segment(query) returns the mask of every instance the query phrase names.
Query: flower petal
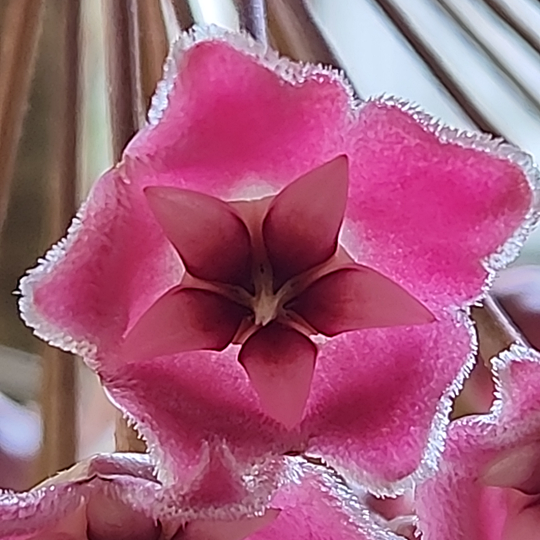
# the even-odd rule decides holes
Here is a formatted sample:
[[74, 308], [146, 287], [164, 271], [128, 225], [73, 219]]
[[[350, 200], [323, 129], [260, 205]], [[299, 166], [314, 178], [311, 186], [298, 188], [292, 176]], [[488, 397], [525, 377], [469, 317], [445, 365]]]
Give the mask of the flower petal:
[[[469, 301], [480, 295], [490, 269], [503, 266], [516, 257], [527, 231], [516, 232], [526, 217], [530, 226], [534, 217], [530, 211], [534, 203], [531, 184], [539, 184], [531, 157], [512, 146], [489, 140], [487, 136], [458, 132], [437, 123], [431, 117], [403, 102], [382, 99], [370, 101], [363, 106], [357, 123], [350, 134], [349, 164], [350, 170], [349, 202], [347, 208], [347, 224], [350, 228], [351, 253], [362, 251], [362, 262], [381, 271], [391, 279], [399, 283], [432, 309], [437, 305]], [[502, 248], [508, 238], [515, 234], [515, 238]]]
[[278, 286], [290, 278], [325, 261], [334, 254], [337, 248], [338, 235], [343, 219], [347, 200], [348, 172], [347, 158], [342, 155], [302, 176], [283, 189], [273, 200], [263, 221], [263, 237]]
[[132, 505], [118, 497], [118, 491], [116, 487], [110, 485], [110, 481], [100, 480], [93, 488], [93, 493], [89, 494], [86, 508], [87, 526], [87, 533], [90, 540], [109, 540], [113, 538], [117, 540], [156, 540], [160, 539], [161, 526], [150, 515], [152, 507], [148, 508], [148, 514], [140, 512], [135, 512]]
[[489, 468], [482, 474], [482, 479], [485, 484], [492, 486], [513, 488], [523, 492], [529, 495], [540, 495], [540, 433], [539, 440], [502, 453], [497, 459], [490, 463]]
[[362, 265], [357, 265], [332, 272], [321, 277], [311, 285], [290, 303], [290, 308], [298, 313], [319, 332], [328, 336], [333, 336], [346, 331], [377, 327], [385, 327], [402, 325], [406, 326], [433, 322], [434, 316], [417, 300], [401, 287], [375, 270]]
[[[104, 539], [102, 533], [114, 529], [114, 538], [138, 538], [151, 540], [159, 535], [151, 536], [157, 529], [152, 513], [159, 484], [156, 480], [133, 475], [140, 471], [146, 476], [151, 465], [148, 461], [148, 456], [132, 454], [112, 454], [97, 456], [84, 461], [48, 480], [27, 493], [0, 492], [0, 534], [2, 538], [32, 539], [51, 538], [82, 540], [87, 539], [87, 530], [96, 532], [91, 538]], [[122, 520], [124, 527], [119, 530], [109, 521], [113, 518]], [[136, 536], [143, 531], [152, 534], [148, 536]]]
[[227, 199], [252, 198], [273, 193], [293, 180], [338, 155], [339, 134], [349, 122], [347, 111], [351, 102], [349, 89], [342, 79], [332, 72], [309, 66], [297, 65], [268, 51], [238, 35], [206, 27], [191, 43], [189, 38], [178, 41], [169, 59], [166, 78], [156, 102], [161, 108], [152, 124], [140, 132], [127, 147], [126, 156], [131, 168], [129, 178], [140, 185], [170, 185], [194, 190]]
[[472, 330], [466, 318], [459, 314], [439, 316], [436, 322], [419, 326], [370, 329], [342, 334], [321, 345], [306, 414], [301, 429], [310, 440], [306, 451], [311, 455], [324, 456], [325, 461], [369, 488], [373, 493], [385, 494], [410, 485], [410, 474], [417, 478], [430, 474], [434, 458], [440, 451], [439, 439], [446, 427], [453, 394], [459, 387], [473, 360], [471, 352]]
[[251, 276], [251, 256], [250, 237], [246, 225], [230, 205], [214, 197], [188, 190], [171, 187], [147, 187], [144, 191], [151, 209], [168, 237], [180, 255], [189, 273], [203, 280], [214, 281], [244, 285], [248, 284]]
[[206, 468], [208, 448], [216, 444], [225, 444], [239, 464], [235, 467], [239, 470], [247, 469], [268, 454], [281, 454], [289, 448], [290, 442], [279, 425], [263, 413], [256, 394], [245, 371], [237, 359], [239, 346], [231, 346], [221, 353], [197, 351], [150, 359], [135, 363], [120, 365], [103, 379], [107, 392], [119, 407], [136, 421], [138, 430], [144, 435], [160, 466], [160, 479], [166, 484], [183, 489], [201, 475]]
[[239, 355], [239, 360], [246, 370], [253, 386], [257, 392], [263, 408], [268, 415], [290, 428], [300, 423], [310, 391], [317, 352], [317, 348], [311, 340], [296, 330], [274, 322], [254, 332], [243, 345]]
[[140, 318], [125, 338], [121, 354], [129, 361], [136, 361], [191, 350], [223, 350], [232, 340], [243, 318], [249, 314], [248, 310], [218, 294], [207, 290], [190, 288], [176, 287], [166, 293]]
[[366, 540], [371, 539], [400, 540], [400, 537], [381, 527], [373, 520], [368, 510], [345, 484], [326, 469], [297, 460], [291, 472], [293, 481], [284, 484], [272, 501], [272, 507], [280, 510], [280, 514], [271, 524], [248, 537], [248, 540], [311, 540], [315, 539], [334, 540]]
[[[497, 540], [510, 540], [536, 538], [540, 514], [538, 506], [538, 494], [532, 497], [522, 492], [537, 487], [537, 454], [540, 429], [540, 357], [538, 353], [514, 345], [509, 352], [505, 352], [494, 362], [499, 383], [499, 399], [490, 414], [461, 418], [450, 425], [447, 442], [440, 467], [436, 474], [417, 488], [417, 511], [425, 540], [453, 540], [457, 538], [482, 538]], [[534, 468], [527, 472], [527, 465]]]
[[178, 540], [243, 540], [262, 528], [267, 526], [275, 520], [279, 514], [279, 510], [273, 509], [268, 509], [262, 516], [240, 519], [233, 521], [193, 521], [188, 524]]

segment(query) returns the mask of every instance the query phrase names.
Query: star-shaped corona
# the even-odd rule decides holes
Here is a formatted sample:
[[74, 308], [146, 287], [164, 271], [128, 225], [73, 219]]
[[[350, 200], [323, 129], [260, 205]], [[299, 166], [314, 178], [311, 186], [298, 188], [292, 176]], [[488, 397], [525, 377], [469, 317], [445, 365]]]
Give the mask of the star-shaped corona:
[[343, 332], [368, 328], [423, 324], [435, 320], [430, 311], [401, 287], [375, 270], [355, 262], [337, 241], [347, 202], [348, 172], [346, 156], [339, 156], [295, 180], [275, 195], [256, 200], [226, 202], [208, 195], [174, 187], [148, 187], [145, 193], [150, 208], [184, 263], [186, 272], [180, 284], [166, 292], [141, 317], [124, 339], [123, 355], [131, 361], [199, 349], [222, 350], [232, 343], [242, 344], [238, 359], [246, 370], [264, 408], [269, 415], [291, 428], [301, 420], [308, 396], [318, 349], [309, 336], [320, 334], [330, 337]]

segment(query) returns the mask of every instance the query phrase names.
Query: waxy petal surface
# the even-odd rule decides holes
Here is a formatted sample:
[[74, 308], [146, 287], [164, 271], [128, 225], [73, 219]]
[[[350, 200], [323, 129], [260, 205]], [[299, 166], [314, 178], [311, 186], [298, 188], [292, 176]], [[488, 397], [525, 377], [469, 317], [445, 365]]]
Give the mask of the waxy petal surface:
[[371, 268], [360, 265], [356, 265], [326, 274], [311, 285], [291, 302], [291, 307], [319, 332], [328, 336], [333, 336], [346, 331], [370, 328], [406, 325], [426, 324], [434, 321], [434, 316], [417, 300], [401, 287]]
[[[449, 390], [456, 387], [468, 361], [471, 341], [468, 329], [453, 320], [465, 304], [481, 294], [490, 268], [511, 258], [526, 229], [502, 249], [530, 211], [535, 174], [526, 155], [478, 136], [453, 134], [404, 104], [382, 99], [355, 106], [348, 87], [337, 74], [314, 67], [301, 67], [263, 52], [242, 37], [204, 29], [193, 37], [182, 37], [172, 55], [147, 125], [127, 147], [122, 162], [98, 181], [66, 241], [55, 248], [21, 284], [23, 316], [39, 335], [56, 345], [81, 354], [102, 376], [108, 391], [139, 425], [173, 479], [195, 473], [203, 444], [213, 437], [222, 437], [240, 461], [298, 446], [308, 438], [310, 448], [379, 486], [416, 472], [430, 435], [442, 433]], [[286, 433], [263, 413], [244, 369], [238, 364], [236, 347], [217, 353], [188, 352], [126, 365], [117, 345], [149, 308], [180, 281], [184, 270], [177, 254], [149, 206], [143, 190], [151, 185], [190, 189], [229, 201], [276, 194], [296, 179], [341, 155], [348, 156], [349, 194], [341, 238], [355, 262], [369, 266], [407, 290], [434, 314], [438, 322], [406, 328], [370, 329], [336, 337], [321, 346], [301, 434]], [[486, 259], [499, 249], [499, 257], [486, 264]], [[437, 453], [434, 442], [429, 452]]]
[[263, 409], [270, 417], [291, 428], [298, 424], [302, 418], [310, 390], [317, 353], [317, 348], [311, 340], [296, 330], [274, 322], [254, 332], [243, 345], [239, 355], [239, 360], [248, 373], [251, 383], [257, 392]]
[[214, 197], [188, 190], [183, 190], [172, 187], [149, 187], [144, 190], [151, 209], [171, 242], [177, 250], [190, 274], [203, 280], [214, 281], [244, 285], [250, 281], [251, 267], [250, 237], [246, 226], [230, 205]]
[[217, 293], [206, 290], [177, 287], [169, 291], [159, 299], [141, 317], [127, 335], [122, 348], [122, 354], [129, 362], [193, 350], [223, 350], [232, 340], [243, 318], [249, 314], [248, 310]]
[[331, 257], [336, 251], [339, 231], [343, 220], [347, 199], [348, 174], [347, 157], [340, 156], [313, 170], [296, 180], [281, 191], [272, 202], [263, 222], [263, 233], [264, 241], [273, 270], [277, 286], [283, 284], [286, 280], [322, 263]]
[[539, 491], [533, 497], [525, 493], [536, 488], [538, 456], [532, 450], [537, 449], [540, 442], [540, 357], [537, 353], [515, 345], [511, 350], [495, 360], [496, 373], [500, 380], [501, 397], [490, 414], [462, 418], [451, 424], [447, 444], [439, 471], [417, 489], [417, 509], [425, 540], [475, 539], [482, 540], [516, 540], [537, 538], [540, 520]]
[[[297, 439], [287, 434], [282, 426], [268, 417], [261, 408], [259, 400], [246, 372], [237, 359], [239, 346], [231, 346], [222, 353], [197, 351], [163, 357], [122, 365], [108, 375], [104, 382], [112, 399], [136, 421], [140, 430], [148, 441], [150, 448], [160, 448], [158, 457], [163, 483], [183, 489], [206, 470], [208, 447], [225, 445], [238, 463], [233, 466], [240, 475], [254, 463], [265, 459], [269, 455], [280, 455], [289, 449]], [[273, 481], [270, 477], [267, 484], [271, 490]]]

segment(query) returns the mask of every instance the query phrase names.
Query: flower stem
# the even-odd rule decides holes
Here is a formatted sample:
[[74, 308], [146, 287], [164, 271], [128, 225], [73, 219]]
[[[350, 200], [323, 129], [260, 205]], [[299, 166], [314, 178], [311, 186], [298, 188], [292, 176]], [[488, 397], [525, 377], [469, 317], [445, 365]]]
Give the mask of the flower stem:
[[[80, 79], [79, 75], [80, 57], [79, 32], [80, 14], [80, 0], [64, 0], [58, 3], [58, 17], [56, 21], [59, 27], [59, 58], [57, 78], [57, 92], [54, 97], [52, 134], [53, 146], [49, 186], [49, 233], [51, 242], [64, 235], [78, 204], [77, 188], [79, 173], [78, 163], [79, 105]], [[76, 384], [77, 363], [72, 355], [48, 346], [44, 349], [44, 359], [41, 404], [43, 423], [43, 441], [40, 459], [40, 477], [46, 477], [73, 464], [76, 458], [77, 389]]]
[[8, 2], [4, 10], [4, 18], [0, 35], [0, 66], [2, 66], [2, 75], [0, 82], [0, 234], [6, 214], [18, 143], [20, 138], [24, 116], [26, 112], [31, 80], [33, 75], [37, 49], [44, 9], [44, 2], [40, 0], [3, 0]]
[[247, 31], [258, 41], [267, 47], [268, 42], [267, 33], [266, 6], [265, 0], [239, 0], [239, 6], [240, 22], [241, 28]]
[[111, 122], [113, 154], [115, 161], [119, 161], [126, 145], [144, 122], [140, 69], [140, 59], [138, 15], [138, 0], [104, 0], [105, 4], [107, 45], [109, 102]]

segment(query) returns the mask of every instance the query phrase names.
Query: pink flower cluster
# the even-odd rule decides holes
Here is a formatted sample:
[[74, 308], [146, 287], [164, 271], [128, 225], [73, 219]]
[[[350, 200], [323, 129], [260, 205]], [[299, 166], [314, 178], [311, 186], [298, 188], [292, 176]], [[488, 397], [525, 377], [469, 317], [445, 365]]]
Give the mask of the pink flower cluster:
[[490, 413], [449, 422], [453, 402], [475, 362], [476, 336], [469, 309], [484, 296], [496, 271], [512, 260], [538, 217], [534, 197], [540, 182], [530, 157], [508, 144], [444, 127], [411, 105], [388, 97], [359, 103], [340, 73], [315, 66], [294, 64], [241, 35], [205, 28], [180, 37], [169, 58], [145, 127], [129, 142], [121, 162], [101, 177], [67, 234], [21, 282], [21, 315], [42, 339], [81, 356], [99, 375], [111, 399], [136, 426], [148, 444], [149, 455], [101, 455], [58, 476], [28, 493], [0, 495], [0, 539], [29, 539], [350, 540], [397, 539], [422, 534], [425, 540], [533, 540], [540, 526], [540, 356], [518, 345], [493, 361], [498, 394]]

